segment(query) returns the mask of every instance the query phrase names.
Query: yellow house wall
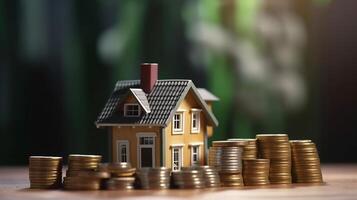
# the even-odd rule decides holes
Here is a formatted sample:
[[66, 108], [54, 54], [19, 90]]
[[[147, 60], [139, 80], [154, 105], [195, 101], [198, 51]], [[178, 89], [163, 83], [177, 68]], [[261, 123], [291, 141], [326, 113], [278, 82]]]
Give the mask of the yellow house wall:
[[144, 127], [136, 126], [138, 127], [127, 126], [123, 126], [121, 127], [112, 127], [112, 161], [117, 162], [118, 162], [117, 144], [117, 140], [128, 140], [129, 144], [129, 153], [130, 163], [131, 163], [133, 167], [138, 167], [138, 142], [137, 133], [154, 133], [156, 134], [155, 141], [155, 166], [160, 166], [160, 148], [161, 144], [160, 137], [160, 127]]
[[[207, 124], [207, 136], [210, 137], [213, 135], [213, 127], [212, 126], [208, 126]], [[210, 101], [206, 101], [207, 104], [210, 111], [212, 112], [212, 102]]]
[[[195, 98], [191, 89], [179, 106], [178, 111], [183, 111], [184, 127], [183, 133], [177, 134], [173, 133], [172, 120], [171, 118], [168, 126], [164, 128], [165, 134], [163, 138], [165, 139], [164, 144], [165, 145], [163, 154], [164, 158], [164, 162], [163, 165], [172, 169], [172, 145], [179, 145], [183, 144], [182, 151], [183, 162], [181, 166], [186, 167], [191, 166], [191, 144], [199, 144], [199, 164], [203, 165], [204, 163], [205, 148], [204, 143], [204, 135], [207, 131], [209, 137], [213, 132], [213, 128], [208, 125], [202, 110], [200, 113], [200, 131], [197, 133], [192, 133], [191, 128], [191, 120], [192, 108], [202, 109]], [[118, 140], [127, 140], [129, 143], [129, 158], [133, 167], [138, 167], [138, 142], [137, 133], [156, 133], [155, 142], [155, 166], [160, 166], [160, 152], [162, 144], [160, 140], [161, 134], [161, 127], [134, 126], [122, 126], [120, 127], [112, 127], [112, 161], [118, 162], [117, 143]], [[131, 93], [124, 102], [118, 106], [119, 112], [123, 112], [123, 105], [126, 103], [138, 103]], [[209, 109], [211, 109], [211, 103], [207, 101]]]
[[166, 140], [165, 145], [165, 166], [172, 168], [172, 145], [183, 144], [182, 151], [183, 160], [182, 166], [184, 167], [191, 166], [191, 153], [190, 144], [197, 143], [201, 143], [199, 149], [199, 154], [200, 164], [203, 165], [204, 163], [204, 155], [205, 151], [204, 142], [204, 134], [206, 130], [206, 120], [204, 115], [202, 111], [200, 113], [200, 129], [199, 133], [191, 133], [191, 109], [194, 108], [201, 109], [200, 105], [197, 102], [192, 91], [190, 90], [185, 98], [181, 103], [177, 111], [183, 111], [184, 126], [184, 130], [182, 134], [173, 134], [172, 119], [170, 119], [170, 123], [168, 125], [165, 129], [165, 136]]

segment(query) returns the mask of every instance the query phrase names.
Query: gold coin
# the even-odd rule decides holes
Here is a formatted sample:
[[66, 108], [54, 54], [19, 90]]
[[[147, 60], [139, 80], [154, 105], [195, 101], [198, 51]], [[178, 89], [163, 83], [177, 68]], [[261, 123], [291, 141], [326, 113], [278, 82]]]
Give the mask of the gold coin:
[[49, 186], [35, 185], [30, 185], [30, 189], [59, 189], [60, 187], [60, 185], [53, 185]]
[[88, 167], [86, 166], [91, 167], [99, 167], [99, 163], [97, 162], [69, 162], [68, 165], [68, 167]]
[[69, 190], [99, 190], [100, 188], [100, 184], [91, 185], [85, 184], [81, 185], [83, 184], [75, 185], [66, 185], [65, 183], [64, 188], [64, 189]]
[[265, 134], [258, 134], [257, 133], [256, 138], [285, 138], [289, 136], [286, 134], [269, 134], [263, 133]]
[[68, 157], [68, 159], [72, 160], [76, 160], [77, 158], [77, 160], [88, 159], [95, 159], [99, 160], [103, 157], [100, 155], [93, 155], [77, 154], [70, 154]]
[[67, 184], [95, 184], [100, 183], [100, 181], [101, 179], [94, 177], [82, 177], [75, 176], [71, 177], [64, 177], [64, 183]]
[[62, 174], [62, 172], [60, 171], [29, 171], [29, 175], [35, 176], [39, 175], [40, 176], [57, 176]]
[[74, 176], [84, 177], [93, 178], [98, 178], [102, 179], [104, 178], [108, 178], [110, 177], [110, 173], [106, 172], [94, 171], [77, 171]]
[[62, 160], [62, 157], [48, 156], [31, 156], [30, 155], [29, 160], [34, 160], [49, 161], [58, 161]]
[[244, 146], [248, 145], [248, 141], [236, 140], [229, 140], [227, 141], [214, 141], [212, 142], [212, 146], [221, 146], [225, 147], [226, 146], [232, 147], [233, 145], [233, 147], [240, 146]]

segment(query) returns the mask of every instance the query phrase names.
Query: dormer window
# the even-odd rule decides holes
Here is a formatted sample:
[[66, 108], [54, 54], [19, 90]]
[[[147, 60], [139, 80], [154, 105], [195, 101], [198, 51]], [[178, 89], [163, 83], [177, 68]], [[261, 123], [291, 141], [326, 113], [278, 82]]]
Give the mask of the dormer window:
[[129, 117], [135, 117], [139, 116], [141, 111], [140, 108], [139, 104], [125, 104], [124, 107], [124, 116]]

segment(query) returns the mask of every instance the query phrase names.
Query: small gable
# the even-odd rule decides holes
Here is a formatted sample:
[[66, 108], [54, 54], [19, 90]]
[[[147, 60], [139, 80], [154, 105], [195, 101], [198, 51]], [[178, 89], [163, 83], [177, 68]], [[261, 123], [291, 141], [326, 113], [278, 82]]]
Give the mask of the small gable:
[[202, 111], [204, 115], [207, 120], [207, 125], [214, 126], [214, 127], [218, 126], [218, 122], [217, 120], [209, 108], [206, 102], [204, 101], [195, 85], [191, 82], [191, 85], [186, 92], [187, 93], [183, 93], [175, 108], [172, 110], [171, 115], [167, 122], [171, 119], [172, 119], [172, 117], [180, 108], [184, 109], [188, 108], [193, 109], [197, 109], [202, 110]]
[[144, 109], [145, 113], [150, 113], [151, 111], [149, 103], [147, 98], [146, 95], [142, 89], [136, 88], [134, 89], [130, 89], [131, 92], [143, 109]]
[[147, 114], [151, 112], [151, 110], [146, 96], [142, 89], [138, 88], [129, 88], [126, 95], [125, 94], [121, 101], [118, 105], [116, 113], [122, 116], [127, 117], [139, 117], [143, 114]]

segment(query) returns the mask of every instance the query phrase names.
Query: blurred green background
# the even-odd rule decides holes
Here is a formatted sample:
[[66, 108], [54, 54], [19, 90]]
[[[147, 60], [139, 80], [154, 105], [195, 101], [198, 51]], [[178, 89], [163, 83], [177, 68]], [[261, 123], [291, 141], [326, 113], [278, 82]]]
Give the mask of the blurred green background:
[[192, 79], [197, 87], [205, 87], [220, 98], [220, 102], [214, 104], [214, 112], [221, 124], [215, 131], [213, 140], [237, 137], [255, 137], [255, 133], [288, 133], [291, 139], [312, 139], [317, 143], [322, 162], [357, 162], [357, 157], [353, 150], [357, 137], [355, 131], [357, 103], [357, 23], [357, 2], [353, 0], [338, 1], [326, 0], [110, 0], [101, 1], [64, 0], [0, 0], [0, 131], [1, 135], [0, 156], [0, 165], [17, 165], [26, 164], [29, 155], [58, 155], [65, 156], [70, 153], [93, 153], [107, 155], [107, 135], [105, 130], [96, 129], [94, 122], [110, 94], [117, 80], [138, 79], [141, 62], [158, 62], [160, 79], [177, 78]]

